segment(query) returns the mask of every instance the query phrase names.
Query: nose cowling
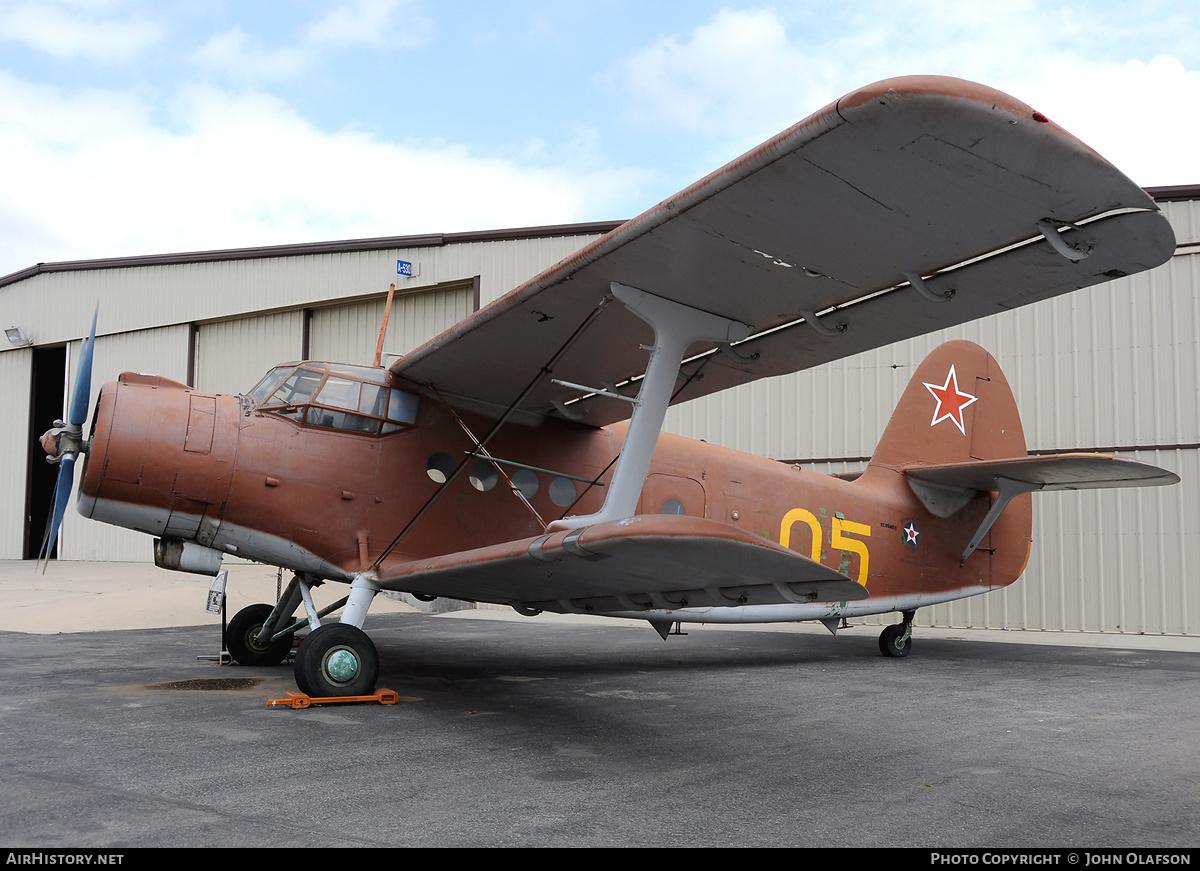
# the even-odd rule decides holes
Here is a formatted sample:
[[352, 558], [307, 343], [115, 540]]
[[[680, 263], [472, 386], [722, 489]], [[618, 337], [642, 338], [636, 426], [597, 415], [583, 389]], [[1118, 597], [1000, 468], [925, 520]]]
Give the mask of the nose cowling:
[[161, 537], [210, 545], [217, 532], [229, 491], [237, 443], [239, 403], [237, 397], [201, 393], [179, 383], [161, 377], [124, 373], [117, 382], [107, 384], [101, 389], [78, 507], [83, 516]]

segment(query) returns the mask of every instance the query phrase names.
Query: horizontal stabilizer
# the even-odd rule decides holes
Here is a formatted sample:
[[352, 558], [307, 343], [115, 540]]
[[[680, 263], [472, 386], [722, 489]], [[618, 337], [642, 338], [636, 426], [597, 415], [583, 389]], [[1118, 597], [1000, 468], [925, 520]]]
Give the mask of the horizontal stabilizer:
[[905, 471], [910, 487], [933, 514], [945, 517], [962, 507], [979, 491], [998, 491], [992, 507], [969, 542], [961, 558], [963, 562], [974, 552], [1005, 508], [1014, 498], [1028, 492], [1168, 485], [1180, 482], [1178, 475], [1156, 466], [1133, 459], [1100, 454], [1064, 454], [971, 462], [909, 468]]
[[847, 576], [775, 543], [720, 522], [677, 515], [644, 515], [409, 563], [389, 569], [380, 583], [381, 588], [510, 605], [525, 613], [536, 611], [606, 613], [767, 604], [839, 602], [868, 598], [867, 590]]
[[909, 469], [904, 473], [910, 479], [945, 488], [981, 491], [998, 490], [997, 479], [1002, 478], [1033, 485], [1032, 489], [1045, 491], [1169, 485], [1180, 482], [1179, 476], [1172, 472], [1138, 460], [1101, 454], [1066, 453], [1053, 455], [927, 466]]

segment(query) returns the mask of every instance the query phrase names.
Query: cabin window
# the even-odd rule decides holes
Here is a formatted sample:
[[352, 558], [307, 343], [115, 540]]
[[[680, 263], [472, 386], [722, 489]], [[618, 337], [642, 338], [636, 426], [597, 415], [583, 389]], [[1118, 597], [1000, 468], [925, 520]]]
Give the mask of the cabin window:
[[439, 484], [445, 483], [453, 472], [455, 468], [455, 462], [448, 454], [440, 452], [431, 456], [427, 462], [426, 471], [430, 478], [435, 482]]
[[567, 478], [559, 476], [552, 480], [549, 489], [549, 494], [552, 502], [557, 506], [566, 508], [573, 504], [577, 496], [576, 483]]
[[479, 491], [486, 492], [494, 488], [498, 479], [498, 473], [495, 467], [490, 462], [482, 461], [475, 464], [469, 472], [469, 480], [472, 486]]
[[518, 469], [511, 477], [511, 482], [522, 494], [527, 500], [531, 500], [536, 496], [539, 491], [540, 487], [539, 479], [535, 473], [527, 469]]

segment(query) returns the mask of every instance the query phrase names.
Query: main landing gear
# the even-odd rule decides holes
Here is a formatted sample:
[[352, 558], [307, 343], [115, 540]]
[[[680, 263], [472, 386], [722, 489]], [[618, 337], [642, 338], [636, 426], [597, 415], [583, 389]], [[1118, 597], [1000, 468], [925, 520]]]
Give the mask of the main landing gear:
[[264, 625], [274, 610], [270, 604], [255, 604], [240, 610], [229, 622], [227, 633], [227, 645], [229, 654], [239, 664], [249, 666], [273, 666], [282, 663], [292, 648], [293, 634], [289, 633], [276, 640], [259, 641], [258, 637]]
[[904, 657], [908, 655], [911, 649], [911, 639], [912, 621], [915, 616], [915, 610], [902, 612], [902, 623], [889, 626], [882, 631], [879, 638], [879, 647], [882, 654], [887, 657]]
[[313, 697], [361, 696], [370, 694], [374, 687], [379, 673], [379, 660], [377, 651], [372, 641], [361, 629], [345, 623], [329, 623], [321, 626], [304, 639], [297, 652], [294, 668], [295, 680], [300, 691]]
[[[376, 587], [362, 574], [353, 581], [349, 596], [318, 612], [313, 603], [308, 582], [296, 574], [276, 605], [256, 604], [239, 611], [229, 623], [227, 641], [230, 656], [241, 665], [268, 666], [282, 663], [291, 649], [295, 632], [307, 622], [311, 629], [298, 648], [294, 660], [295, 680], [300, 691], [311, 697], [368, 696], [374, 688], [379, 672], [379, 658], [374, 642], [360, 629]], [[323, 624], [320, 619], [344, 604], [341, 622]], [[291, 616], [302, 601], [308, 618], [294, 621]]]

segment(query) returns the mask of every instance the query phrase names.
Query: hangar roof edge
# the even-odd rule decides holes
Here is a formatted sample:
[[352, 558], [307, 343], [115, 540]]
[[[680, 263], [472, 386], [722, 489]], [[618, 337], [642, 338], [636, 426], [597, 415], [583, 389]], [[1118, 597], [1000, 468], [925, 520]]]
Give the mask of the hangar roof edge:
[[[402, 248], [437, 247], [448, 244], [488, 241], [504, 241], [550, 236], [603, 234], [621, 225], [623, 221], [599, 221], [492, 230], [426, 234], [290, 244], [163, 254], [41, 263], [0, 277], [0, 288], [43, 273], [202, 262], [223, 261]], [[1200, 184], [1147, 187], [1143, 189], [1157, 202], [1165, 202], [1200, 199]]]
[[1179, 185], [1148, 187], [1143, 189], [1157, 202], [1178, 201], [1185, 200], [1200, 199], [1200, 184], [1192, 184], [1190, 185]]
[[235, 260], [377, 250], [392, 248], [440, 247], [447, 244], [515, 240], [541, 237], [603, 234], [619, 226], [623, 221], [600, 221], [493, 230], [427, 234], [264, 246], [177, 253], [41, 263], [0, 277], [0, 288], [42, 273]]

